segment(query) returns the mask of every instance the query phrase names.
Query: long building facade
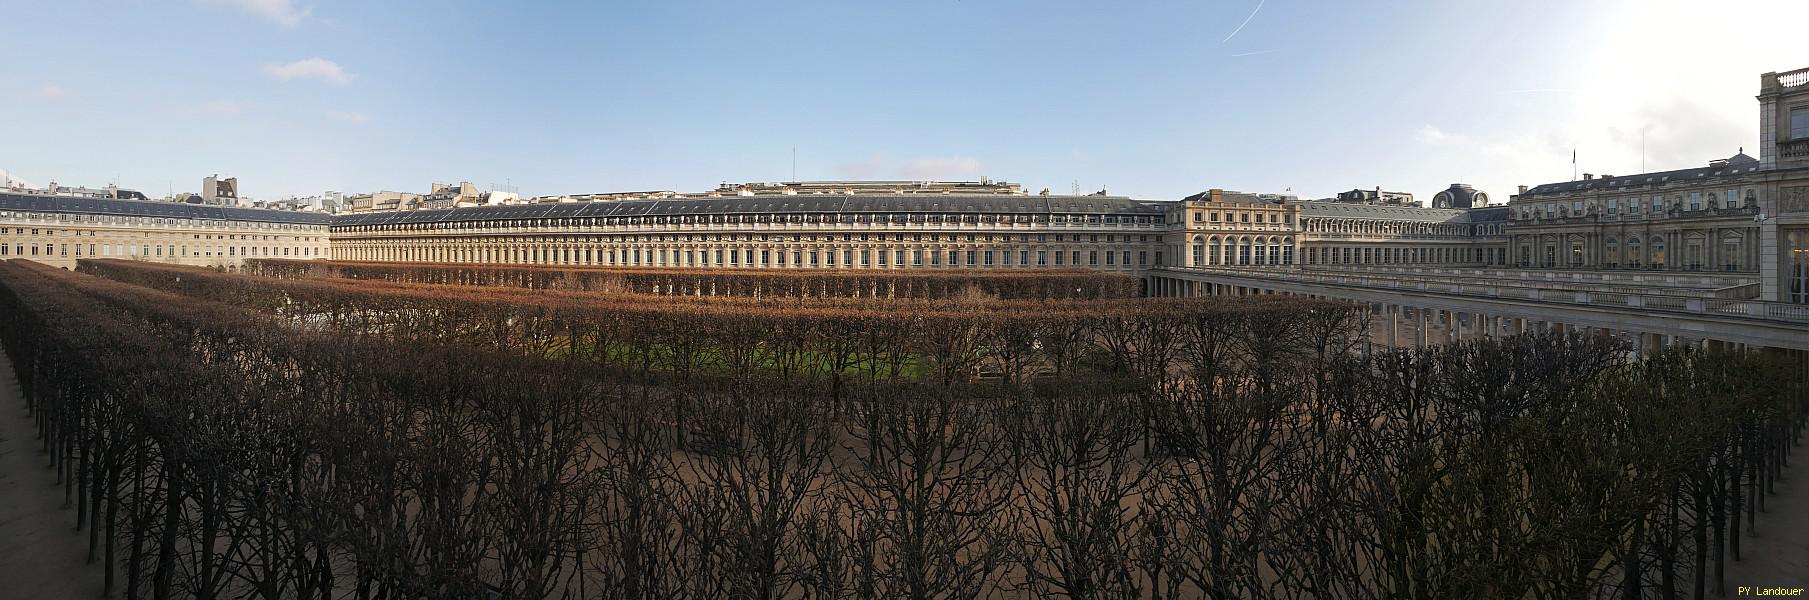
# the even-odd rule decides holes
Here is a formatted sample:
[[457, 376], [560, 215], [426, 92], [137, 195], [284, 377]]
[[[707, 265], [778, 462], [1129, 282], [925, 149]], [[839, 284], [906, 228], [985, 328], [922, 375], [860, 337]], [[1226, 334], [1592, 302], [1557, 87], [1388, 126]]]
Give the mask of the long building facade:
[[245, 258], [323, 259], [329, 257], [331, 216], [324, 214], [134, 200], [123, 200], [19, 193], [0, 191], [0, 259], [29, 259], [71, 269], [81, 258], [118, 258], [235, 269]]
[[1742, 299], [1809, 305], [1809, 151], [1809, 69], [1761, 76], [1762, 146], [1758, 160], [1741, 153], [1699, 168], [1548, 184], [1522, 189], [1505, 205], [1488, 206], [1487, 196], [1460, 183], [1438, 194], [1440, 209], [1375, 202], [1321, 201], [1213, 190], [1175, 201], [1146, 201], [1106, 195], [1027, 195], [1015, 184], [948, 185], [919, 189], [897, 183], [741, 187], [704, 197], [680, 195], [337, 215], [10, 192], [0, 193], [0, 259], [25, 258], [67, 267], [86, 257], [148, 260], [232, 269], [246, 258], [277, 258], [663, 268], [828, 269], [997, 269], [1088, 268], [1144, 275], [1159, 269], [1270, 267], [1359, 271], [1382, 269], [1517, 269], [1549, 272], [1713, 275]]
[[1163, 262], [1164, 204], [1101, 196], [1023, 196], [932, 194], [814, 194], [810, 195], [632, 200], [578, 203], [558, 203], [348, 215], [333, 220], [333, 259], [354, 260], [676, 268], [871, 269], [946, 268], [1089, 268], [1127, 272], [1144, 270]]

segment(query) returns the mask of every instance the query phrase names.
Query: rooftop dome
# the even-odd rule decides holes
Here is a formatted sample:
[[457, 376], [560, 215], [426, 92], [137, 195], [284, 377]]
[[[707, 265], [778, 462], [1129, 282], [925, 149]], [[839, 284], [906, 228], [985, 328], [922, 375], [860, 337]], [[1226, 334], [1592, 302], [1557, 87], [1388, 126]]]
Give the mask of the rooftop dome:
[[1459, 208], [1463, 209], [1484, 207], [1488, 205], [1488, 198], [1486, 194], [1467, 184], [1453, 183], [1450, 187], [1436, 194], [1432, 201], [1432, 208]]

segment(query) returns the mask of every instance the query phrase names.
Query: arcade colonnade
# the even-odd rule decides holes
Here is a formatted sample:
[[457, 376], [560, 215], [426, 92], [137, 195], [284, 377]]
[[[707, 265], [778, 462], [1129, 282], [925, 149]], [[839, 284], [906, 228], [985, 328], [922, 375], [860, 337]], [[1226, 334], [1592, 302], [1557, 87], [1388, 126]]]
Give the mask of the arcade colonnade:
[[1147, 269], [1163, 261], [1157, 234], [1110, 233], [1104, 234], [940, 234], [864, 233], [860, 234], [778, 235], [730, 234], [719, 241], [709, 234], [644, 234], [633, 236], [555, 236], [504, 238], [408, 237], [335, 240], [331, 256], [338, 260], [574, 266], [757, 268], [896, 268], [1082, 267], [1109, 270]]
[[[1722, 347], [1742, 349], [1749, 347], [1746, 343], [1666, 332], [1644, 331], [1634, 327], [1606, 327], [1576, 324], [1567, 319], [1547, 315], [1537, 316], [1514, 311], [1452, 308], [1439, 302], [1416, 302], [1411, 297], [1392, 302], [1362, 302], [1370, 323], [1371, 341], [1378, 347], [1394, 348], [1415, 347], [1517, 335], [1535, 332], [1580, 333], [1620, 338], [1626, 341], [1632, 353], [1645, 354], [1676, 345], [1693, 345], [1708, 348]], [[1340, 296], [1279, 290], [1256, 286], [1156, 277], [1151, 279], [1151, 295], [1170, 297], [1236, 297], [1266, 295], [1294, 296], [1341, 301], [1351, 301]]]

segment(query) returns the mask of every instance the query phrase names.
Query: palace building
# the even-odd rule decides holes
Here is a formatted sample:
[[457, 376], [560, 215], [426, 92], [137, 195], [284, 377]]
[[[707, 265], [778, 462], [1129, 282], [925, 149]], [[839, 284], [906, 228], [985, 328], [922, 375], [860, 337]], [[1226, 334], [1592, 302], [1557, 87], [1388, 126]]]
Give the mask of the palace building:
[[235, 269], [245, 258], [278, 258], [317, 259], [329, 257], [330, 215], [322, 214], [180, 203], [31, 194], [0, 190], [0, 259], [24, 258], [72, 269], [81, 258], [122, 258]]
[[595, 194], [567, 201], [412, 210], [373, 210], [337, 215], [11, 191], [0, 192], [0, 259], [27, 258], [66, 267], [83, 257], [123, 258], [234, 269], [245, 257], [623, 267], [790, 269], [988, 269], [1089, 268], [1138, 274], [1160, 269], [1202, 269], [1281, 266], [1303, 269], [1515, 269], [1588, 273], [1697, 273], [1736, 283], [1728, 294], [1768, 301], [1809, 304], [1809, 76], [1806, 70], [1761, 76], [1761, 157], [1741, 153], [1694, 168], [1626, 176], [1604, 176], [1524, 188], [1505, 205], [1490, 205], [1487, 194], [1461, 183], [1432, 194], [1432, 209], [1410, 205], [1410, 193], [1355, 190], [1324, 201], [1214, 189], [1176, 201], [1145, 201], [1116, 196], [1026, 194], [1020, 185], [1006, 182], [804, 182], [725, 184], [710, 193]]
[[819, 269], [990, 268], [1081, 267], [1133, 272], [1163, 263], [1164, 204], [1104, 196], [1045, 196], [978, 194], [817, 193], [806, 195], [764, 195], [552, 203], [345, 215], [332, 221], [333, 258], [347, 260], [494, 263], [581, 266]]

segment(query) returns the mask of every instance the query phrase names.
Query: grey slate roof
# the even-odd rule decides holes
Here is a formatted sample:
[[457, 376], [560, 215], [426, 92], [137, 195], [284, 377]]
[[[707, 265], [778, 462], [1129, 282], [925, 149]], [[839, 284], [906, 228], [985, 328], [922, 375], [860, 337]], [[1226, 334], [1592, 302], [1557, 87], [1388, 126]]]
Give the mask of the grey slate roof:
[[1653, 186], [1682, 182], [1705, 181], [1712, 178], [1742, 176], [1754, 174], [1760, 171], [1759, 161], [1741, 152], [1727, 159], [1727, 164], [1668, 171], [1577, 181], [1542, 184], [1528, 189], [1521, 197], [1600, 189], [1608, 189], [1635, 186]]
[[41, 195], [0, 192], [0, 210], [9, 210], [128, 216], [242, 221], [318, 225], [329, 225], [332, 217], [326, 214], [260, 209], [198, 205], [183, 203]]
[[1442, 209], [1331, 202], [1307, 202], [1298, 204], [1301, 216], [1306, 217], [1405, 220], [1413, 221], [1447, 223], [1462, 223], [1475, 222], [1477, 216], [1486, 216], [1490, 214], [1472, 215], [1488, 210]]
[[875, 195], [809, 194], [792, 196], [768, 196], [607, 201], [488, 206], [397, 212], [380, 212], [339, 215], [332, 220], [334, 225], [372, 225], [517, 219], [738, 214], [835, 213], [946, 213], [1162, 215], [1164, 203], [1137, 201], [1121, 197], [1081, 196], [1026, 196], [931, 194]]

